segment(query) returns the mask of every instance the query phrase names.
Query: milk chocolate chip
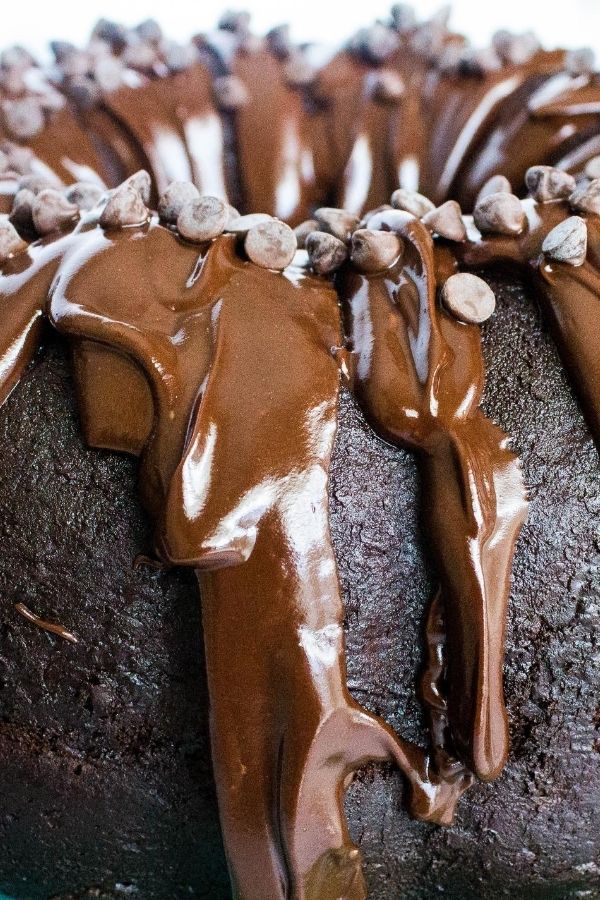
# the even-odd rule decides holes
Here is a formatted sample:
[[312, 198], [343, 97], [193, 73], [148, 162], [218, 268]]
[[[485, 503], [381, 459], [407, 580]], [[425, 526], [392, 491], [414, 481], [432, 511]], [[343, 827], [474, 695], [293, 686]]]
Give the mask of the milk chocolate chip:
[[181, 235], [192, 242], [202, 242], [212, 240], [224, 232], [228, 217], [227, 206], [221, 199], [209, 196], [204, 196], [190, 201], [183, 206], [177, 218], [177, 226]]
[[271, 221], [260, 223], [249, 230], [245, 240], [245, 250], [252, 262], [264, 268], [282, 270], [293, 260], [297, 247], [296, 237], [292, 229], [286, 224], [275, 219]]
[[448, 278], [442, 289], [442, 299], [445, 306], [456, 318], [465, 323], [472, 324], [479, 324], [487, 320], [493, 313], [495, 309], [495, 295], [487, 283], [480, 278], [469, 273], [457, 273]]

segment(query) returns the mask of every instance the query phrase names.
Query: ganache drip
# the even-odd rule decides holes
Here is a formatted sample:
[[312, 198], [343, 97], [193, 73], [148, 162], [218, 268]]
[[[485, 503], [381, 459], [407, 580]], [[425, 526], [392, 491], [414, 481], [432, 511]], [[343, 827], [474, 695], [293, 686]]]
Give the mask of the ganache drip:
[[[475, 51], [438, 16], [423, 24], [399, 15], [363, 31], [321, 66], [281, 28], [258, 40], [243, 15], [224, 17], [218, 31], [180, 47], [165, 39], [153, 22], [132, 30], [101, 21], [84, 51], [58, 42], [55, 68], [46, 73], [21, 51], [4, 54], [0, 74], [0, 138], [0, 197], [15, 228], [1, 221], [0, 404], [15, 387], [41, 343], [45, 319], [70, 341], [83, 431], [88, 444], [138, 455], [142, 501], [156, 525], [156, 565], [196, 568], [202, 600], [214, 763], [225, 844], [236, 895], [244, 899], [365, 897], [359, 850], [349, 840], [342, 791], [355, 770], [367, 761], [393, 760], [409, 782], [409, 811], [418, 818], [449, 825], [458, 798], [474, 778], [494, 779], [507, 761], [508, 735], [502, 684], [502, 658], [512, 556], [527, 507], [520, 467], [504, 433], [478, 408], [485, 378], [477, 321], [483, 321], [481, 287], [450, 287], [455, 273], [506, 263], [530, 278], [600, 448], [599, 265], [600, 84], [585, 53], [545, 52], [531, 36], [499, 34], [487, 50]], [[347, 381], [371, 426], [385, 441], [414, 450], [421, 471], [424, 521], [438, 586], [430, 603], [426, 625], [427, 660], [420, 688], [430, 722], [431, 750], [409, 744], [352, 699], [346, 686], [341, 593], [328, 524], [328, 479], [341, 379]], [[296, 223], [315, 215], [303, 232], [310, 265], [286, 258], [290, 235], [275, 227], [251, 246], [229, 203]], [[172, 195], [161, 223], [148, 210], [173, 179], [212, 197], [209, 214], [180, 226]], [[578, 185], [556, 169], [526, 175], [534, 199], [522, 202], [509, 193], [543, 151], [545, 161], [578, 174]], [[69, 639], [70, 632], [27, 611], [27, 619]], [[130, 180], [95, 206], [105, 184], [115, 185]], [[317, 207], [325, 202], [345, 207], [347, 213]], [[377, 217], [361, 212], [383, 203]]]
[[[354, 771], [368, 761], [394, 760], [408, 781], [410, 812], [420, 819], [449, 824], [458, 798], [476, 775], [485, 780], [497, 777], [506, 760], [508, 741], [502, 682], [503, 641], [513, 552], [527, 507], [520, 467], [504, 433], [479, 410], [484, 372], [478, 326], [452, 314], [448, 286], [455, 271], [504, 259], [528, 265], [543, 288], [568, 357], [592, 341], [596, 221], [588, 215], [591, 251], [574, 265], [551, 235], [573, 219], [566, 201], [524, 202], [523, 224], [512, 236], [483, 236], [468, 218], [466, 241], [433, 240], [430, 228], [407, 210], [384, 211], [352, 235], [349, 261], [339, 256], [335, 281], [314, 275], [302, 259], [288, 260], [290, 228], [272, 220], [244, 229], [238, 220], [228, 224], [224, 205], [191, 200], [198, 234], [214, 228], [214, 239], [192, 242], [145, 209], [146, 177], [138, 175], [82, 216], [72, 231], [57, 232], [9, 255], [0, 278], [3, 310], [0, 355], [2, 400], [16, 384], [39, 346], [43, 318], [72, 343], [83, 431], [90, 446], [124, 450], [140, 457], [140, 487], [143, 503], [156, 524], [155, 551], [163, 563], [194, 567], [200, 584], [210, 696], [213, 755], [224, 838], [237, 897], [365, 897], [359, 852], [350, 841], [343, 810], [343, 789]], [[440, 588], [430, 608], [427, 632], [429, 655], [423, 694], [431, 718], [432, 752], [411, 745], [352, 699], [346, 685], [341, 596], [328, 522], [328, 470], [336, 430], [342, 373], [375, 431], [388, 441], [415, 450], [422, 475], [425, 523]], [[578, 319], [565, 314], [563, 301], [575, 282], [590, 298]], [[495, 200], [502, 228], [512, 227], [513, 201]], [[583, 398], [593, 382], [575, 367]], [[328, 211], [330, 228], [348, 219]], [[322, 248], [324, 231], [311, 246]], [[349, 353], [338, 352], [347, 338]]]
[[[156, 550], [165, 562], [197, 568], [201, 589], [210, 694], [213, 750], [224, 835], [234, 883], [240, 896], [322, 897], [333, 886], [352, 897], [364, 896], [359, 854], [349, 839], [342, 804], [342, 789], [349, 775], [368, 760], [394, 760], [409, 781], [411, 812], [422, 819], [450, 823], [456, 801], [472, 778], [462, 765], [442, 778], [425, 752], [406, 742], [351, 698], [346, 686], [340, 589], [328, 526], [327, 499], [328, 468], [336, 426], [341, 373], [332, 349], [341, 343], [338, 298], [329, 283], [293, 266], [278, 274], [239, 257], [234, 236], [222, 236], [211, 245], [199, 278], [190, 282], [199, 250], [154, 220], [141, 227], [105, 232], [89, 214], [73, 233], [34, 245], [6, 266], [1, 288], [5, 302], [21, 312], [20, 322], [46, 314], [54, 327], [73, 341], [75, 373], [87, 443], [140, 454], [140, 486], [145, 506], [157, 522]], [[10, 354], [19, 339], [17, 322], [4, 353], [7, 385], [15, 380], [32, 353]]]

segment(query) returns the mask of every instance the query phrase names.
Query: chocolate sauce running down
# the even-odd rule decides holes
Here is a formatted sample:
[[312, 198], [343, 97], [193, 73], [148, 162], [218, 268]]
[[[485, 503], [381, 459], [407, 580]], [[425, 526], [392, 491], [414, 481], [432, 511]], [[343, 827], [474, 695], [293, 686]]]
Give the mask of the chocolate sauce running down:
[[[87, 49], [59, 52], [55, 70], [34, 69], [37, 81], [48, 77], [64, 91], [63, 99], [52, 85], [52, 99], [65, 105], [44, 117], [33, 135], [11, 133], [0, 109], [0, 134], [27, 144], [63, 182], [93, 178], [96, 171], [111, 186], [142, 168], [149, 168], [159, 194], [171, 179], [193, 179], [201, 192], [228, 199], [243, 212], [267, 212], [295, 224], [309, 217], [318, 205], [336, 205], [357, 213], [385, 203], [396, 186], [420, 190], [438, 204], [451, 197], [470, 210], [488, 177], [501, 173], [520, 186], [529, 165], [546, 163], [576, 172], [600, 152], [600, 83], [589, 62], [575, 66], [565, 50], [544, 51], [534, 42], [511, 53], [510, 47], [474, 50], [440, 18], [417, 26], [367, 28], [330, 59], [313, 67], [301, 46], [277, 47], [277, 42], [250, 35], [247, 25], [198, 37], [170, 61], [169, 47], [118, 25], [119, 40], [95, 33]], [[228, 103], [218, 99], [218, 80], [235, 79], [239, 96]], [[0, 100], [37, 99], [24, 83], [16, 96], [4, 93], [0, 83]], [[307, 66], [310, 73], [295, 81], [289, 67], [294, 63]]]
[[294, 266], [280, 274], [254, 266], [237, 255], [234, 237], [222, 237], [199, 251], [153, 220], [147, 227], [105, 233], [90, 214], [73, 234], [37, 245], [8, 264], [1, 286], [5, 303], [21, 313], [4, 344], [5, 378], [13, 384], [32, 352], [11, 353], [45, 306], [52, 324], [73, 341], [84, 432], [89, 444], [141, 453], [140, 482], [144, 503], [157, 522], [157, 551], [166, 562], [196, 567], [201, 587], [211, 708], [213, 754], [224, 836], [236, 893], [242, 897], [364, 897], [359, 853], [350, 842], [342, 806], [343, 787], [354, 770], [369, 760], [394, 760], [411, 786], [410, 809], [418, 818], [447, 823], [471, 776], [459, 763], [440, 776], [425, 753], [400, 738], [350, 697], [346, 685], [340, 591], [328, 527], [327, 474], [336, 425], [340, 375], [334, 350], [341, 342], [338, 300], [330, 284]]
[[478, 326], [462, 324], [438, 307], [433, 242], [427, 228], [407, 212], [401, 233], [405, 240], [405, 254], [393, 269], [371, 278], [348, 270], [340, 280], [350, 339], [355, 353], [355, 391], [367, 418], [385, 440], [417, 449], [422, 473], [425, 523], [441, 582], [441, 602], [448, 638], [447, 658], [448, 712], [452, 735], [460, 753], [479, 778], [494, 779], [504, 766], [508, 750], [508, 732], [502, 685], [504, 635], [511, 566], [516, 539], [528, 507], [518, 460], [507, 448], [507, 437], [478, 410], [484, 378]]
[[[393, 214], [404, 252], [388, 270], [365, 276], [348, 262], [333, 284], [310, 273], [301, 258], [282, 273], [253, 265], [240, 251], [232, 234], [195, 246], [152, 217], [147, 224], [108, 231], [97, 224], [102, 206], [85, 215], [72, 232], [40, 240], [6, 262], [0, 280], [3, 311], [0, 338], [0, 401], [4, 401], [38, 348], [44, 316], [71, 341], [83, 429], [88, 444], [139, 455], [141, 497], [156, 526], [155, 551], [164, 564], [194, 567], [200, 583], [210, 696], [213, 758], [225, 844], [236, 897], [364, 898], [359, 851], [351, 843], [343, 810], [343, 790], [353, 772], [367, 761], [394, 760], [409, 781], [411, 814], [438, 823], [451, 823], [455, 804], [475, 774], [486, 781], [498, 775], [506, 760], [508, 741], [502, 682], [504, 633], [513, 551], [527, 508], [519, 462], [507, 446], [508, 438], [478, 409], [485, 377], [478, 328], [457, 321], [438, 303], [438, 289], [455, 270], [505, 262], [531, 273], [599, 440], [598, 301], [598, 218], [588, 214], [589, 252], [583, 266], [551, 262], [540, 252], [545, 235], [570, 215], [568, 203], [524, 201], [527, 224], [519, 236], [482, 238], [470, 219], [465, 243], [434, 242], [426, 226], [407, 212]], [[342, 603], [328, 520], [328, 473], [338, 413], [343, 318], [350, 343], [350, 382], [368, 421], [385, 440], [417, 451], [423, 483], [423, 516], [440, 585], [429, 610], [427, 637], [429, 656], [422, 690], [431, 721], [433, 756], [408, 743], [354, 701], [346, 686]]]

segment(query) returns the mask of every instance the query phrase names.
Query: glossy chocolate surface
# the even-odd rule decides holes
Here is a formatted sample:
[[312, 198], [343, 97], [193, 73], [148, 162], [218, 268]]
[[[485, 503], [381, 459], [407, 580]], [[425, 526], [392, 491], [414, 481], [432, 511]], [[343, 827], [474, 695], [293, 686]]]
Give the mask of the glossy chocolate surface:
[[[395, 760], [411, 786], [410, 809], [418, 818], [450, 823], [457, 798], [471, 782], [470, 770], [483, 781], [497, 777], [507, 760], [508, 736], [502, 669], [511, 562], [527, 506], [518, 460], [507, 448], [507, 437], [478, 410], [484, 378], [478, 327], [458, 322], [439, 306], [438, 286], [456, 268], [506, 260], [539, 268], [567, 361], [594, 340], [593, 305], [578, 303], [579, 317], [559, 315], [567, 281], [553, 275], [566, 269], [591, 293], [593, 256], [580, 268], [540, 263], [541, 242], [550, 229], [569, 215], [566, 203], [526, 204], [527, 225], [520, 237], [481, 239], [471, 223], [467, 242], [435, 245], [427, 228], [407, 212], [396, 216], [404, 253], [390, 270], [364, 277], [349, 264], [336, 279], [351, 353], [344, 352], [338, 296], [329, 283], [296, 264], [279, 273], [257, 267], [241, 256], [234, 235], [197, 247], [152, 219], [148, 225], [107, 232], [97, 224], [98, 210], [85, 215], [72, 233], [38, 242], [6, 264], [0, 287], [8, 316], [3, 335], [3, 395], [8, 396], [36, 349], [43, 315], [72, 342], [84, 434], [90, 445], [139, 454], [141, 499], [156, 524], [155, 550], [164, 563], [196, 569], [202, 597], [214, 767], [227, 855], [236, 896], [365, 896], [359, 853], [350, 839], [342, 806], [342, 789], [351, 773], [369, 760]], [[423, 684], [434, 746], [431, 758], [354, 702], [346, 685], [340, 590], [328, 525], [328, 471], [336, 428], [341, 372], [347, 377], [368, 420], [385, 440], [418, 452], [424, 493], [424, 520], [441, 586], [430, 607], [428, 627], [429, 661]], [[584, 398], [594, 393], [594, 370], [574, 365]]]
[[[343, 791], [355, 770], [371, 761], [394, 761], [411, 785], [410, 812], [424, 820], [449, 824], [458, 798], [476, 776], [485, 781], [500, 775], [509, 751], [502, 673], [511, 564], [527, 506], [520, 466], [503, 431], [479, 410], [485, 377], [478, 328], [455, 321], [439, 304], [438, 289], [454, 270], [507, 263], [530, 273], [591, 426], [600, 445], [600, 368], [597, 360], [598, 226], [595, 216], [587, 216], [590, 249], [584, 266], [549, 263], [541, 254], [542, 239], [569, 214], [567, 203], [526, 204], [527, 226], [518, 238], [481, 237], [470, 221], [468, 241], [454, 247], [433, 240], [425, 226], [406, 213], [401, 229], [405, 253], [391, 269], [369, 277], [346, 265], [333, 287], [299, 263], [279, 273], [255, 267], [229, 235], [198, 248], [152, 219], [148, 226], [104, 232], [93, 212], [72, 233], [36, 243], [7, 263], [0, 281], [4, 317], [0, 334], [0, 402], [9, 395], [38, 348], [44, 316], [72, 345], [83, 429], [88, 445], [140, 456], [140, 493], [155, 526], [155, 552], [163, 563], [195, 569], [202, 599], [213, 757], [222, 826], [234, 892], [241, 899], [366, 897], [359, 850], [350, 838], [343, 807]], [[211, 93], [211, 71], [202, 64], [106, 92], [88, 116], [114, 157], [108, 169], [125, 174], [140, 161], [150, 167], [158, 193], [172, 180], [194, 180], [203, 191], [227, 198], [239, 191], [242, 206], [299, 222], [323, 199], [334, 198], [357, 213], [386, 199], [395, 183], [428, 188], [438, 203], [451, 194], [470, 207], [481, 185], [499, 168], [519, 180], [540, 142], [548, 156], [578, 167], [592, 154], [599, 117], [594, 79], [563, 75], [564, 55], [539, 52], [525, 64], [486, 75], [472, 91], [468, 82], [437, 67], [406, 38], [389, 61], [406, 85], [401, 101], [385, 104], [368, 89], [375, 65], [346, 51], [323, 69], [311, 100], [288, 87], [276, 53], [238, 48], [227, 65], [248, 87], [248, 103], [231, 115], [217, 114]], [[368, 422], [385, 441], [417, 452], [423, 488], [423, 520], [440, 584], [431, 601], [426, 632], [429, 658], [422, 685], [433, 745], [429, 753], [408, 742], [354, 700], [347, 687], [341, 594], [328, 520], [329, 469], [338, 420], [341, 377], [347, 379]], [[67, 182], [83, 175], [83, 166], [63, 154], [47, 127], [35, 147], [46, 166]], [[69, 631], [21, 610], [29, 621], [70, 639]], [[226, 162], [226, 143], [234, 131], [237, 173]]]
[[[141, 453], [140, 484], [144, 504], [157, 523], [156, 550], [166, 562], [196, 568], [201, 584], [212, 725], [212, 738], [222, 822], [234, 886], [242, 897], [287, 894], [317, 898], [341, 890], [354, 897], [364, 896], [359, 855], [349, 838], [341, 804], [342, 786], [350, 773], [368, 760], [394, 760], [411, 784], [411, 810], [421, 818], [449, 823], [455, 802], [470, 781], [469, 773], [445, 752], [446, 770], [437, 772], [427, 755], [398, 737], [352, 699], [346, 687], [340, 591], [327, 522], [327, 473], [336, 425], [340, 375], [336, 350], [342, 344], [337, 296], [328, 283], [293, 267], [278, 275], [238, 258], [233, 237], [224, 237], [203, 250], [185, 243], [158, 223], [110, 234], [100, 229], [91, 213], [73, 233], [33, 248], [10, 264], [3, 280], [4, 298], [20, 312], [6, 337], [5, 380], [7, 392], [31, 354], [29, 321], [38, 323], [48, 295], [50, 322], [73, 340], [84, 431], [89, 444]], [[256, 706], [231, 690], [232, 683], [250, 685]], [[169, 260], [168, 277], [161, 276], [165, 255]], [[432, 672], [432, 690], [441, 690]]]
[[[561, 200], [538, 204], [531, 199], [523, 201], [526, 217], [526, 226], [522, 234], [516, 238], [480, 235], [474, 225], [470, 223], [470, 239], [456, 251], [461, 265], [476, 267], [507, 265], [520, 270], [532, 283], [556, 340], [561, 357], [577, 392], [596, 444], [600, 447], [600, 366], [597, 350], [600, 339], [598, 308], [600, 293], [600, 279], [598, 274], [600, 239], [600, 224], [597, 216], [591, 214], [585, 215], [588, 237], [587, 257], [583, 265], [575, 266], [554, 262], [545, 258], [542, 253], [543, 240], [550, 230], [571, 214], [568, 204]], [[443, 265], [449, 265], [447, 256]]]
[[[65, 76], [67, 99], [89, 130], [89, 136], [79, 128], [68, 106], [53, 115], [45, 129], [29, 142], [41, 159], [64, 181], [81, 180], [90, 166], [114, 185], [143, 166], [151, 171], [158, 194], [174, 179], [193, 179], [202, 192], [228, 199], [243, 212], [268, 212], [297, 225], [320, 205], [338, 205], [357, 213], [383, 204], [397, 185], [422, 191], [437, 204], [452, 196], [470, 211], [481, 188], [491, 175], [501, 172], [520, 190], [526, 169], [532, 164], [556, 164], [575, 172], [600, 151], [600, 83], [593, 74], [569, 74], [566, 52], [538, 50], [520, 62], [501, 60], [490, 50], [477, 53], [439, 21], [396, 34], [381, 59], [357, 48], [342, 51], [316, 69], [314, 80], [293, 88], [286, 73], [289, 60], [275, 45], [242, 32], [221, 31], [195, 39], [201, 55], [178, 71], [171, 69], [154, 47], [155, 65], [132, 71], [120, 43], [104, 49], [122, 69], [120, 83], [106, 87], [91, 76], [83, 97]], [[225, 75], [240, 79], [247, 99], [235, 110], [219, 109], [213, 94], [214, 80]], [[376, 86], [387, 73], [399, 78], [403, 89], [393, 98], [382, 97]]]

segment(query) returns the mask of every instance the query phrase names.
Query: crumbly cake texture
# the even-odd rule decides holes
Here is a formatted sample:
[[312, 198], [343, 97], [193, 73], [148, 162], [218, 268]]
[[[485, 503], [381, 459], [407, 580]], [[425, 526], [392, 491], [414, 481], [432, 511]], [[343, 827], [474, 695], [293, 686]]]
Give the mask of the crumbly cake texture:
[[[0, 433], [3, 447], [1, 584], [2, 588], [2, 877], [0, 889], [17, 898], [163, 896], [229, 897], [212, 781], [199, 609], [193, 577], [181, 570], [166, 574], [131, 567], [136, 554], [150, 552], [151, 531], [138, 505], [135, 462], [122, 455], [86, 449], [81, 438], [70, 367], [63, 345], [53, 341], [0, 412]], [[461, 800], [455, 825], [450, 831], [410, 820], [402, 808], [402, 784], [396, 772], [376, 766], [363, 771], [349, 790], [346, 805], [352, 834], [363, 850], [370, 896], [382, 900], [431, 897], [441, 889], [451, 897], [507, 896], [530, 898], [593, 896], [597, 880], [595, 812], [600, 794], [595, 708], [600, 681], [593, 661], [598, 597], [597, 454], [550, 338], [530, 295], [504, 275], [491, 279], [498, 302], [497, 313], [483, 329], [488, 378], [484, 401], [487, 413], [506, 424], [522, 454], [532, 504], [515, 559], [505, 670], [512, 746], [506, 770], [495, 784], [474, 786]], [[413, 687], [422, 663], [422, 629], [431, 586], [419, 528], [420, 487], [412, 454], [385, 446], [366, 427], [350, 396], [344, 393], [332, 470], [331, 520], [346, 605], [349, 684], [359, 700], [414, 739], [422, 741], [426, 732]], [[81, 640], [76, 648], [27, 625], [13, 610], [23, 598], [68, 624]]]

